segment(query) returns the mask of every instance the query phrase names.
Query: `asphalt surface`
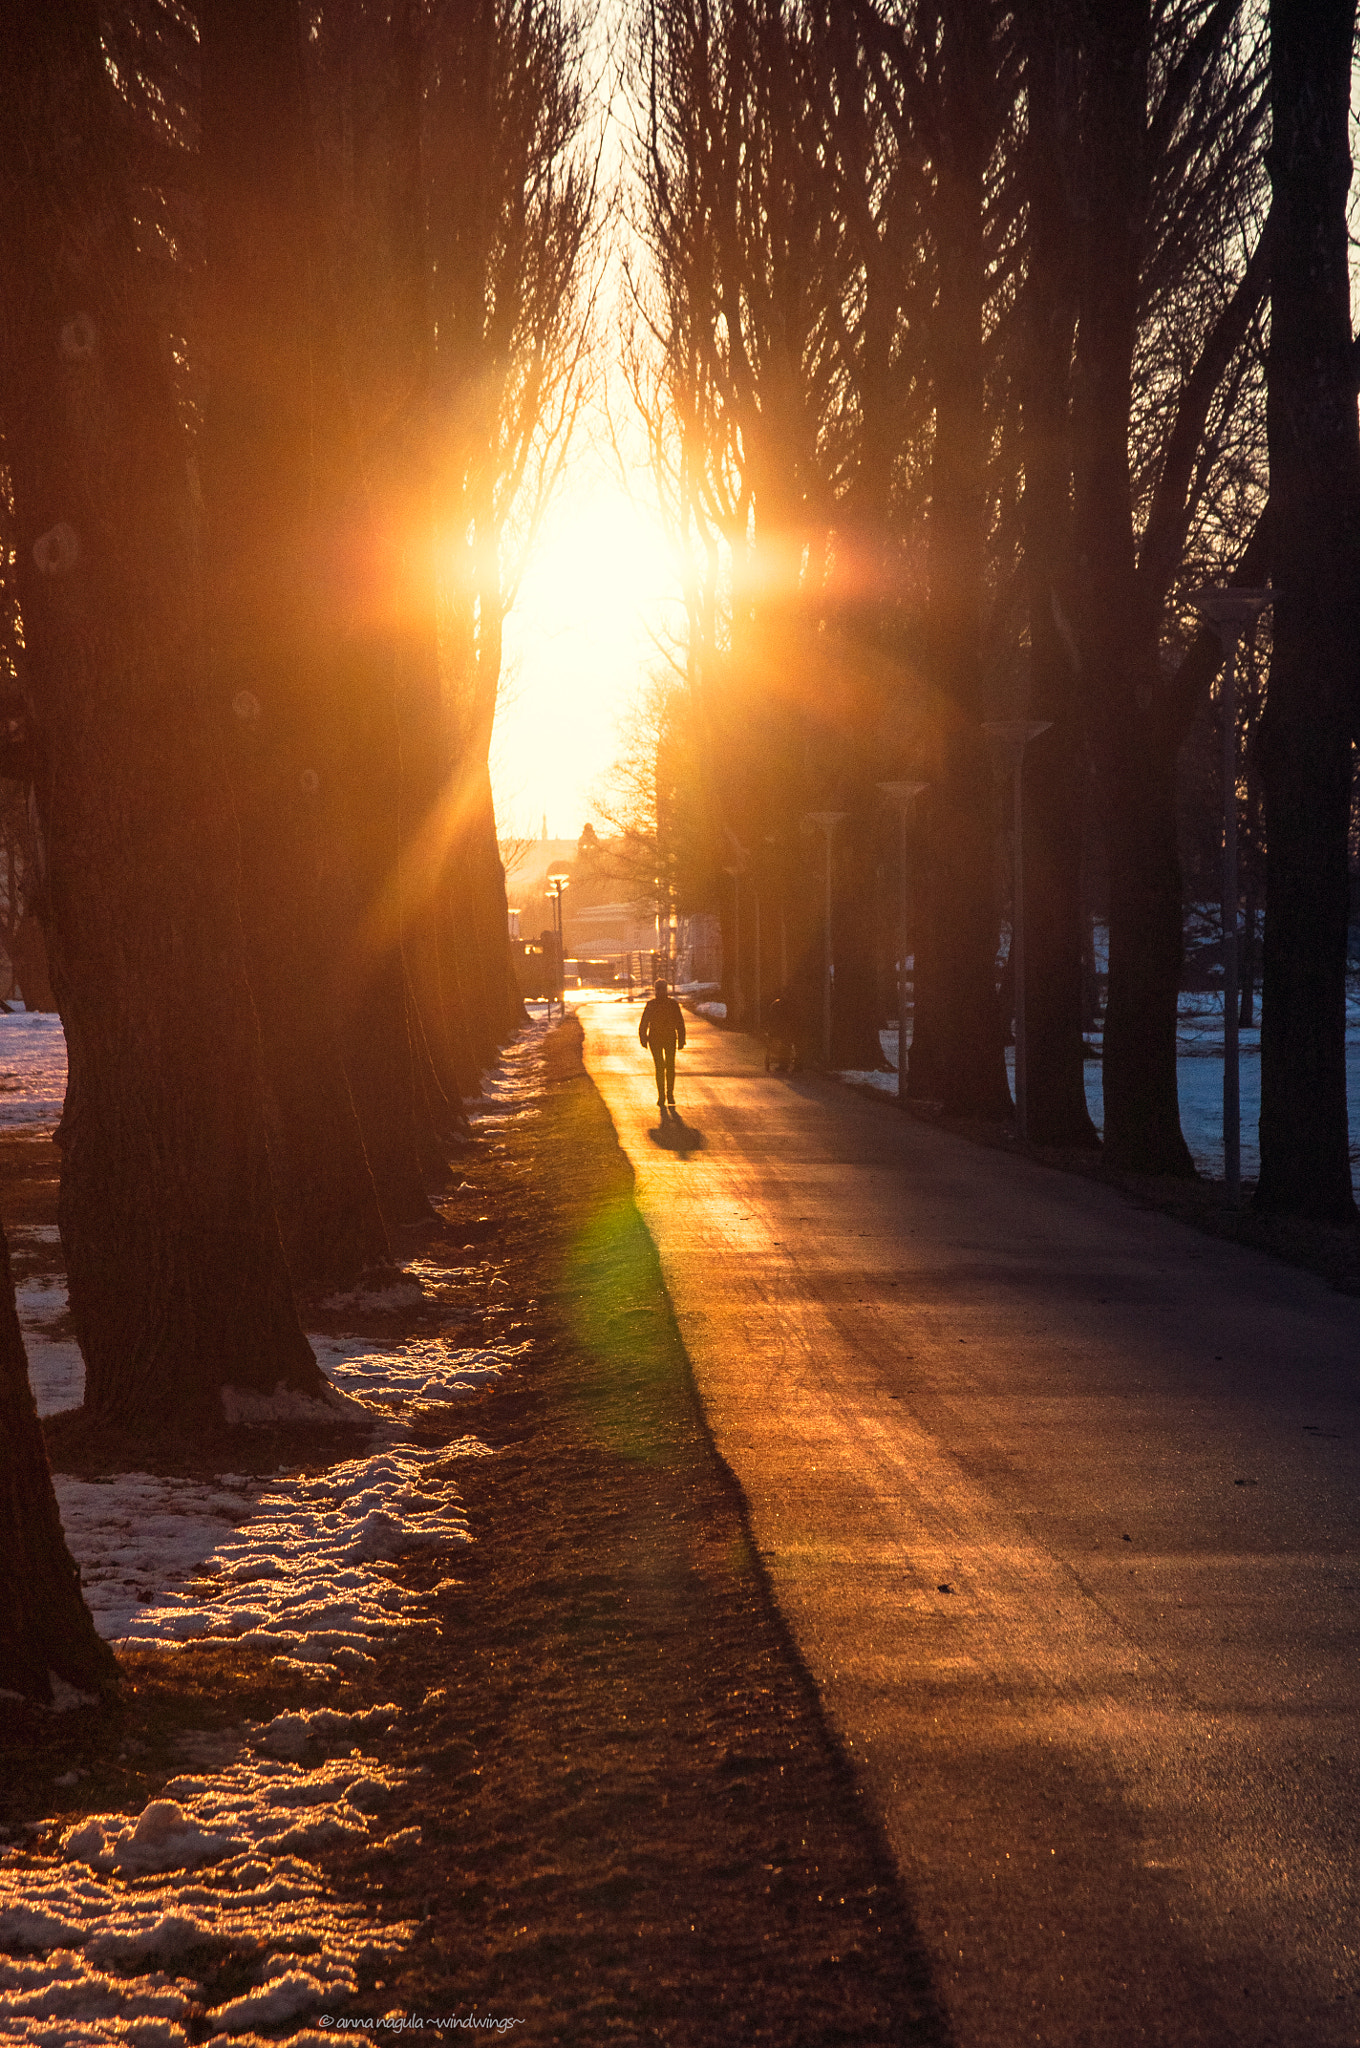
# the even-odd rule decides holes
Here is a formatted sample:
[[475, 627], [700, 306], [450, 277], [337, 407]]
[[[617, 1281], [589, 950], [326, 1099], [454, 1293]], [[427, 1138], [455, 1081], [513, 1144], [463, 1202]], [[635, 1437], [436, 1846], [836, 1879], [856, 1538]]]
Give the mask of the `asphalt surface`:
[[679, 1125], [658, 1118], [650, 1059], [636, 1043], [638, 1006], [582, 1000], [586, 1061], [629, 1157], [718, 1447], [740, 1481], [775, 1593], [836, 1729], [882, 1819], [960, 2048], [1273, 2045], [1360, 2044], [1360, 1304], [1307, 1274], [1201, 1235], [1089, 1182], [948, 1135], [819, 1077], [765, 1076], [758, 1045], [695, 1020], [678, 1068]]

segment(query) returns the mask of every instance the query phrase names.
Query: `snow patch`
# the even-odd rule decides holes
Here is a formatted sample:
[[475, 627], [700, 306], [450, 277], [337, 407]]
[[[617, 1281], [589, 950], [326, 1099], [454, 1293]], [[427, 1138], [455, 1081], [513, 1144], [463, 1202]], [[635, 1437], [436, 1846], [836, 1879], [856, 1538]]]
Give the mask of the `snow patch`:
[[[84, 1396], [84, 1362], [76, 1342], [50, 1334], [69, 1310], [66, 1284], [61, 1275], [30, 1275], [16, 1284], [16, 1306], [27, 1352], [30, 1382], [40, 1416], [78, 1406]], [[55, 1226], [13, 1232], [11, 1250], [21, 1255], [26, 1242], [57, 1238]]]
[[268, 1755], [293, 1759], [300, 1757], [309, 1745], [319, 1740], [343, 1735], [351, 1738], [386, 1730], [398, 1716], [397, 1707], [389, 1704], [352, 1712], [324, 1708], [288, 1711], [276, 1716], [263, 1728], [258, 1744]]
[[360, 1308], [380, 1312], [395, 1312], [420, 1305], [425, 1297], [419, 1281], [409, 1275], [384, 1287], [370, 1288], [360, 1287], [326, 1297], [321, 1304], [329, 1311]]
[[222, 1386], [221, 1402], [225, 1419], [230, 1426], [294, 1423], [307, 1426], [325, 1426], [339, 1420], [363, 1423], [368, 1420], [364, 1412], [331, 1388], [318, 1395], [307, 1394], [280, 1381], [269, 1395], [254, 1389], [233, 1385]]
[[312, 2009], [337, 1988], [334, 1976], [328, 1982], [306, 1972], [289, 1971], [261, 1990], [241, 1996], [214, 2010], [210, 2016], [226, 2034], [237, 2034], [256, 2024], [276, 2026]]
[[67, 1072], [66, 1046], [60, 1018], [52, 1013], [0, 1013], [0, 1126], [25, 1127], [34, 1135], [56, 1128], [65, 1096]]
[[132, 1828], [113, 1828], [111, 1816], [91, 1817], [71, 1829], [62, 1838], [62, 1852], [99, 1870], [117, 1869], [132, 1874], [191, 1868], [203, 1863], [217, 1861], [246, 1844], [243, 1838], [206, 1831], [172, 1799], [159, 1799], [147, 1805]]
[[30, 1382], [39, 1415], [44, 1416], [79, 1407], [84, 1395], [84, 1362], [77, 1343], [53, 1340], [25, 1330], [25, 1345], [28, 1361]]
[[[410, 1923], [380, 1923], [361, 1903], [333, 1898], [311, 1857], [327, 1843], [352, 1838], [388, 1855], [409, 1854], [421, 1841], [416, 1826], [386, 1833], [378, 1815], [410, 1774], [361, 1753], [358, 1746], [391, 1725], [399, 1711], [391, 1704], [349, 1713], [325, 1707], [282, 1712], [268, 1723], [185, 1738], [186, 1768], [138, 1813], [97, 1813], [43, 1825], [52, 1849], [0, 1848], [0, 2043], [6, 2048], [182, 2048], [207, 2034], [210, 2048], [259, 2048], [283, 2034], [292, 2048], [329, 2048], [333, 2035], [295, 2025], [319, 2006], [336, 2006], [355, 1992], [360, 1955], [400, 1952], [417, 1932]], [[64, 1525], [102, 1636], [169, 1649], [202, 1637], [260, 1646], [283, 1668], [318, 1677], [371, 1666], [376, 1645], [428, 1615], [434, 1599], [456, 1582], [439, 1566], [426, 1593], [403, 1585], [393, 1560], [416, 1552], [450, 1558], [470, 1534], [449, 1468], [457, 1457], [492, 1455], [475, 1435], [439, 1447], [411, 1443], [401, 1412], [451, 1404], [501, 1376], [529, 1347], [467, 1348], [445, 1338], [384, 1346], [357, 1339], [317, 1339], [318, 1356], [332, 1368], [336, 1403], [357, 1410], [372, 1431], [365, 1453], [306, 1474], [269, 1479], [224, 1473], [210, 1483], [131, 1472], [110, 1480], [55, 1479]], [[400, 1285], [427, 1300], [463, 1299], [477, 1279], [431, 1270], [426, 1285], [413, 1275]], [[25, 1305], [35, 1343], [65, 1309], [64, 1289], [43, 1284]], [[79, 1397], [79, 1380], [67, 1369], [38, 1374], [45, 1401]], [[207, 1989], [219, 1962], [239, 1963], [230, 1998], [211, 2008]], [[51, 1042], [61, 1043], [56, 1020], [36, 1020]]]
[[388, 1410], [451, 1402], [497, 1380], [530, 1348], [527, 1343], [483, 1348], [460, 1346], [445, 1338], [415, 1338], [377, 1349], [367, 1340], [317, 1337], [313, 1339], [318, 1359], [345, 1394]]
[[[330, 1898], [308, 1852], [339, 1838], [367, 1836], [382, 1850], [418, 1831], [375, 1839], [370, 1815], [410, 1774], [355, 1752], [306, 1768], [268, 1753], [286, 1716], [241, 1730], [249, 1752], [226, 1769], [175, 1779], [136, 1816], [97, 1814], [64, 1831], [58, 1854], [10, 1851], [0, 1863], [0, 2043], [90, 2044], [90, 2048], [185, 2048], [191, 2017], [205, 2005], [200, 1972], [231, 1956], [247, 1965], [250, 1987], [205, 2015], [217, 2038], [239, 2037], [253, 2027], [282, 2028], [322, 2003], [333, 2004], [356, 1990], [355, 1962], [362, 1950], [396, 1951], [415, 1931], [406, 1923], [380, 1925], [359, 1906]], [[320, 1713], [305, 1717], [308, 1741], [349, 1740], [392, 1725], [399, 1710], [388, 1704], [359, 1714]]]
[[240, 1479], [212, 1485], [135, 1473], [109, 1481], [55, 1480], [64, 1525], [99, 1632], [119, 1644], [171, 1648], [195, 1639], [231, 1639], [315, 1666], [363, 1666], [374, 1642], [400, 1632], [430, 1611], [430, 1596], [400, 1583], [391, 1568], [393, 1560], [416, 1552], [448, 1552], [470, 1540], [466, 1516], [448, 1476], [437, 1470], [447, 1454], [442, 1450], [391, 1445], [368, 1457], [348, 1459], [282, 1486]]

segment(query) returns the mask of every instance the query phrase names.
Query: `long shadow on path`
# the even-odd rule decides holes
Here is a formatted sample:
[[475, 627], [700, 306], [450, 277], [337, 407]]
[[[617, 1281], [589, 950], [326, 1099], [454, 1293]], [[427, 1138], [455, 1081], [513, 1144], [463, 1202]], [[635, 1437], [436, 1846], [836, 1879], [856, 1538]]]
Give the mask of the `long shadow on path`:
[[705, 1147], [706, 1142], [703, 1132], [696, 1127], [685, 1123], [677, 1111], [672, 1110], [657, 1127], [649, 1128], [647, 1135], [654, 1146], [671, 1152], [683, 1158]]

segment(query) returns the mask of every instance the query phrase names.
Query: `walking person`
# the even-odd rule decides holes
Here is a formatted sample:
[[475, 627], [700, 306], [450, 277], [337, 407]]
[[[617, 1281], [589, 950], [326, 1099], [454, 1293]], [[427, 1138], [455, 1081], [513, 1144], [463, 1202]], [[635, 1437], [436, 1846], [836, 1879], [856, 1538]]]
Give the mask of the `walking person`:
[[639, 1025], [639, 1043], [652, 1052], [656, 1076], [658, 1108], [674, 1110], [675, 1059], [677, 1050], [684, 1047], [687, 1038], [684, 1016], [678, 1003], [668, 995], [666, 980], [660, 979], [655, 984], [655, 992], [644, 1008]]

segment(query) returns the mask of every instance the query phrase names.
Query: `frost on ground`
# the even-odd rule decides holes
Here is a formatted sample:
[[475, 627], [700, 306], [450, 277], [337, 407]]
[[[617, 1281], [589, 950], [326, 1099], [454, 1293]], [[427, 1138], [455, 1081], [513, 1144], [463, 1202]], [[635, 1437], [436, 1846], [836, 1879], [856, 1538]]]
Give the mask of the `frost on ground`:
[[[174, 2048], [205, 2035], [251, 2048], [258, 2028], [280, 2030], [354, 1993], [360, 1955], [399, 1949], [413, 1932], [407, 1923], [382, 1925], [359, 1905], [333, 1899], [308, 1854], [345, 1837], [366, 1837], [375, 1851], [403, 1854], [415, 1846], [418, 1829], [386, 1834], [377, 1815], [409, 1773], [362, 1754], [354, 1743], [380, 1735], [398, 1718], [390, 1704], [350, 1715], [326, 1709], [280, 1715], [266, 1725], [248, 1724], [224, 1739], [237, 1753], [218, 1767], [173, 1778], [140, 1815], [92, 1814], [64, 1830], [54, 1854], [12, 1850], [0, 1858], [0, 2042]], [[248, 1987], [218, 1998], [212, 1986], [228, 1963], [237, 1987], [244, 1964]], [[291, 2048], [306, 2048], [323, 2037], [293, 2032]], [[326, 1746], [345, 1748], [342, 1756], [321, 1756]]]

